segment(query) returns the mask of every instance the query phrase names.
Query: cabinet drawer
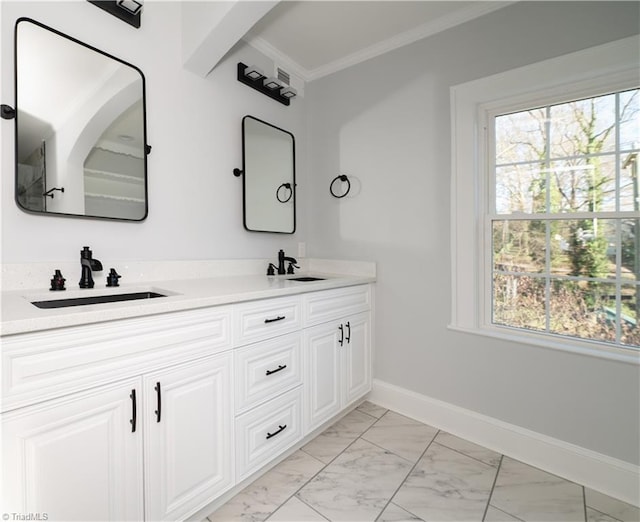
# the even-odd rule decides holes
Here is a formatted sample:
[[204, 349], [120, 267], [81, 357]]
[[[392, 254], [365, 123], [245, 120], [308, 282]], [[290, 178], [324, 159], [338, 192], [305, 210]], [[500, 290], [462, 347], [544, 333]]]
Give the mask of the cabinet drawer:
[[154, 316], [2, 337], [2, 411], [8, 410], [131, 376], [199, 357], [231, 349], [231, 307], [216, 307], [208, 309], [171, 313]]
[[302, 365], [301, 334], [298, 332], [255, 344], [234, 351], [235, 369], [235, 405], [237, 413], [245, 411], [258, 404], [266, 401], [302, 383]]
[[309, 326], [326, 322], [344, 317], [344, 316], [366, 311], [371, 308], [371, 292], [369, 284], [349, 287], [306, 294], [303, 301], [304, 317], [304, 325]]
[[240, 346], [295, 331], [301, 328], [302, 324], [301, 315], [301, 302], [299, 296], [278, 298], [240, 304], [234, 307], [234, 345]]
[[240, 481], [283, 452], [297, 441], [301, 439], [303, 434], [302, 429], [301, 409], [302, 403], [302, 388], [298, 387], [261, 406], [250, 411], [236, 418], [236, 459], [237, 481]]

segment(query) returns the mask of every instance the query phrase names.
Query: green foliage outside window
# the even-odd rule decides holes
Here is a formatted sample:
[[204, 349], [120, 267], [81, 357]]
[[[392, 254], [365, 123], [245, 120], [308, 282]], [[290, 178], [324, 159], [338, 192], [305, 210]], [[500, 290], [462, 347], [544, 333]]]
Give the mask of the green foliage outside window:
[[640, 100], [639, 89], [502, 115], [495, 118], [495, 207], [492, 220], [492, 270], [493, 274], [492, 319], [494, 324], [627, 346], [640, 347], [640, 308], [636, 305], [640, 279], [640, 197], [637, 163], [640, 150]]

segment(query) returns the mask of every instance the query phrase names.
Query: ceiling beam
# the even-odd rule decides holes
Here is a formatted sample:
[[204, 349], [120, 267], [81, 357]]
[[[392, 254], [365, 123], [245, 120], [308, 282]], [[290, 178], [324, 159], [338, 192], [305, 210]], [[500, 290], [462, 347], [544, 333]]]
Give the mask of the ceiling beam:
[[202, 77], [206, 77], [216, 66], [229, 50], [269, 11], [277, 4], [279, 0], [251, 1], [236, 0], [223, 2], [182, 2], [182, 52], [183, 64], [186, 69]]

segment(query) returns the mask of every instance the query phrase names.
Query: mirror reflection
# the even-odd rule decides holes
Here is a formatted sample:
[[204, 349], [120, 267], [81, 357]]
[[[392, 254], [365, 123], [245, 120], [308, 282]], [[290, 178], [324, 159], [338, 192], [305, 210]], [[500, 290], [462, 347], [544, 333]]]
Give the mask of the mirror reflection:
[[143, 220], [147, 214], [145, 105], [144, 98], [144, 77], [137, 68], [32, 20], [22, 18], [16, 25], [16, 202], [26, 211], [129, 220]]
[[296, 225], [295, 210], [295, 142], [293, 134], [251, 116], [245, 116], [243, 119], [244, 225], [247, 230], [265, 232], [294, 233]]

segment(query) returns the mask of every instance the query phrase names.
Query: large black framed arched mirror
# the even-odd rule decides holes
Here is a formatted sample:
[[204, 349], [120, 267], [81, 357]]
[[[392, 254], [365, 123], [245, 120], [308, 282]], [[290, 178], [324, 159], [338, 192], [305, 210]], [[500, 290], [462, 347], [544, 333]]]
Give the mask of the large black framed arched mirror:
[[26, 211], [35, 213], [135, 221], [145, 220], [148, 212], [147, 183], [147, 155], [150, 149], [147, 144], [145, 88], [145, 78], [139, 68], [30, 18], [19, 18], [15, 27], [16, 152], [15, 195], [18, 206]]

